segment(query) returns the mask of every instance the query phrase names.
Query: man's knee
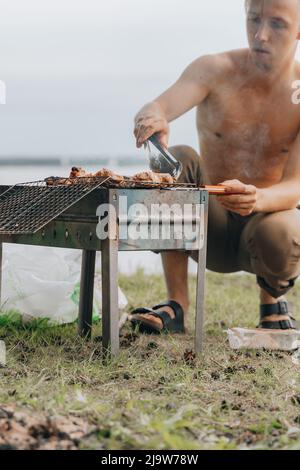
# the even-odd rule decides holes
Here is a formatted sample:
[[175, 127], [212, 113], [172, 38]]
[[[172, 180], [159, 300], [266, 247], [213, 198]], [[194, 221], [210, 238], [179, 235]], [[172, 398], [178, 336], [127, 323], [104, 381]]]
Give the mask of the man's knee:
[[177, 145], [169, 148], [170, 153], [182, 164], [182, 172], [178, 179], [178, 182], [187, 183], [195, 183], [199, 185], [203, 184], [203, 179], [201, 165], [201, 160], [200, 156], [192, 147], [184, 145]]
[[[287, 217], [271, 217], [273, 215], [264, 217], [256, 227], [249, 241], [251, 255], [259, 265], [260, 262], [264, 268], [273, 275], [287, 278], [291, 278], [298, 275], [300, 271], [300, 222], [299, 225], [299, 233], [295, 229], [295, 225], [290, 223], [292, 219], [288, 220]], [[294, 211], [289, 211], [292, 218]]]

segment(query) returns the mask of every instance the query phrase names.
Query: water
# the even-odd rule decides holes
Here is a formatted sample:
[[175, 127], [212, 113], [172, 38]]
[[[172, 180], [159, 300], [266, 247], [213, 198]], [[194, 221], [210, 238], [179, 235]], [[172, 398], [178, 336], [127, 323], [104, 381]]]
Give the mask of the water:
[[[70, 170], [70, 166], [58, 165], [40, 166], [42, 165], [18, 166], [0, 166], [0, 185], [10, 185], [22, 182], [43, 180], [45, 178], [51, 176], [60, 176], [65, 177], [69, 175]], [[155, 274], [163, 272], [160, 255], [149, 252], [119, 252], [119, 273], [132, 274], [141, 268], [148, 274]], [[115, 171], [128, 176], [133, 175], [138, 172], [148, 170], [147, 161], [141, 159], [141, 164], [129, 165], [120, 165], [116, 162], [111, 162], [107, 166]], [[102, 167], [98, 165], [96, 166], [83, 166], [89, 171], [94, 171], [98, 170]], [[190, 266], [191, 272], [196, 273], [196, 264], [191, 259]]]
[[[67, 166], [61, 165], [22, 165], [0, 166], [0, 185], [8, 185], [23, 182], [43, 180], [45, 178], [51, 176], [59, 176], [66, 177], [69, 175], [72, 164]], [[145, 161], [141, 161], [141, 165], [129, 166], [124, 166], [109, 164], [105, 166], [123, 174], [133, 174], [146, 169]], [[89, 166], [81, 165], [86, 169], [92, 172], [98, 170], [104, 166]]]

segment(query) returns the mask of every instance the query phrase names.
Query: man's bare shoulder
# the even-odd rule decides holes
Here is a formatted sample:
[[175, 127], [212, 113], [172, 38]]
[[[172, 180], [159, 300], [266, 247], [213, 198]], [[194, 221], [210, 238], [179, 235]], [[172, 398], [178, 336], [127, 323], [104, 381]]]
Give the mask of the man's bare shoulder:
[[220, 78], [224, 79], [226, 76], [230, 76], [231, 74], [243, 69], [246, 62], [248, 49], [240, 49], [220, 53], [200, 56], [188, 67], [187, 72], [191, 76], [207, 80], [212, 84]]

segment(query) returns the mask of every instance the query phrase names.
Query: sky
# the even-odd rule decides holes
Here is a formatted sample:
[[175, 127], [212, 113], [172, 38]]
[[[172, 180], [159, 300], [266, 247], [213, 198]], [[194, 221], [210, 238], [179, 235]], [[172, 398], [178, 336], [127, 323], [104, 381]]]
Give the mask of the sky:
[[[244, 0], [238, 0], [156, 0], [0, 0], [0, 79], [6, 83], [6, 105], [0, 104], [0, 156], [18, 155], [33, 156], [138, 156], [133, 135], [133, 117], [143, 105], [158, 96], [174, 82], [190, 62], [202, 55], [246, 46]], [[185, 144], [197, 147], [198, 143], [195, 124], [195, 111], [193, 110], [171, 125], [170, 144]]]

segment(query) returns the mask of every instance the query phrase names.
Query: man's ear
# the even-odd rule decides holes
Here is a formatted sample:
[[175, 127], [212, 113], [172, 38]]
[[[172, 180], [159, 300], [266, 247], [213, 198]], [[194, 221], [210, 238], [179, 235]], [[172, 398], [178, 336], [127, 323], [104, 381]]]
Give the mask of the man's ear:
[[297, 40], [300, 40], [300, 29], [297, 36]]

